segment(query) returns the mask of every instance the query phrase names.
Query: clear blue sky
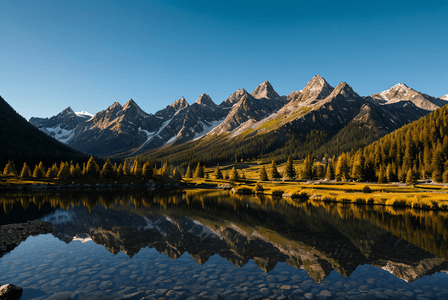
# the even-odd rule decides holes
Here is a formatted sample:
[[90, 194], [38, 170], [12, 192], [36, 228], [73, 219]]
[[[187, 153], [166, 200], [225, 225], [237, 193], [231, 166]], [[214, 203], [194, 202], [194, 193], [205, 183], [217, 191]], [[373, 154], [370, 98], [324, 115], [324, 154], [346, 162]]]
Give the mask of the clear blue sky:
[[70, 106], [76, 111], [86, 110], [92, 113], [105, 109], [115, 101], [123, 103], [132, 98], [148, 113], [153, 113], [183, 96], [191, 104], [203, 93], [208, 93], [217, 105], [240, 87], [252, 92], [264, 80], [270, 81], [280, 96], [302, 88], [314, 75], [319, 74], [334, 86], [345, 80], [359, 95], [367, 95], [387, 89], [397, 83], [402, 82], [419, 91], [438, 97], [448, 93], [448, 1], [382, 1], [235, 1], [231, 0], [221, 1], [200, 0], [192, 1], [83, 1], [31, 1], [0, 1], [0, 68], [0, 95], [27, 119], [32, 116], [49, 117]]

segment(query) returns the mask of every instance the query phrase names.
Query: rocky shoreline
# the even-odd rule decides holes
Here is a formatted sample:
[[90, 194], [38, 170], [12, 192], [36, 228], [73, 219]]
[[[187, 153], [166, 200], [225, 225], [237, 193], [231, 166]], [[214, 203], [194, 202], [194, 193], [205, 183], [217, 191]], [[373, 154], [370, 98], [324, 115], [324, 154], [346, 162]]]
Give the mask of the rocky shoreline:
[[33, 220], [25, 223], [21, 223], [9, 224], [0, 226], [0, 258], [6, 253], [12, 250], [16, 247], [22, 242], [26, 240], [30, 236], [35, 236], [41, 234], [53, 233], [54, 227], [51, 223], [47, 222], [43, 222], [39, 220]]

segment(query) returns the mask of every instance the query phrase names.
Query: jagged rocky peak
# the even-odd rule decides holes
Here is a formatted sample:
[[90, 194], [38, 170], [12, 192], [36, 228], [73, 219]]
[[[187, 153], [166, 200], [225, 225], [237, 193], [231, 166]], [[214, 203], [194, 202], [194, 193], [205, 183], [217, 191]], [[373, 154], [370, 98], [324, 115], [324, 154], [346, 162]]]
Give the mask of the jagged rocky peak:
[[303, 95], [303, 99], [300, 100], [313, 99], [317, 99], [319, 100], [324, 99], [329, 96], [332, 92], [334, 88], [330, 85], [328, 83], [324, 78], [319, 75], [315, 75], [307, 84], [303, 90], [302, 89], [301, 95]]
[[177, 111], [178, 111], [184, 108], [189, 106], [189, 105], [185, 98], [182, 96], [179, 100], [175, 101], [171, 106], [172, 107]]
[[69, 114], [74, 113], [74, 112], [70, 106], [68, 107], [61, 112], [60, 114]]
[[107, 110], [121, 110], [123, 108], [119, 102], [114, 102], [113, 104], [109, 106]]
[[130, 100], [126, 102], [123, 106], [123, 110], [126, 110], [130, 108], [135, 107], [139, 108], [139, 107], [136, 102], [132, 99], [130, 99]]
[[242, 99], [244, 95], [248, 95], [249, 93], [244, 89], [238, 89], [238, 90], [230, 95], [229, 98], [222, 102], [220, 105], [224, 107], [231, 107]]
[[203, 94], [202, 93], [198, 99], [197, 99], [195, 103], [202, 105], [209, 106], [213, 107], [217, 105], [212, 101], [212, 100], [209, 95], [208, 95], [204, 93]]
[[343, 96], [346, 98], [360, 98], [360, 96], [345, 82], [341, 82], [340, 84], [335, 87], [332, 93], [332, 94], [337, 95], [339, 95], [338, 94]]
[[270, 99], [275, 99], [280, 98], [280, 97], [276, 91], [274, 89], [270, 83], [266, 80], [256, 88], [252, 94], [253, 97], [257, 99], [263, 98]]

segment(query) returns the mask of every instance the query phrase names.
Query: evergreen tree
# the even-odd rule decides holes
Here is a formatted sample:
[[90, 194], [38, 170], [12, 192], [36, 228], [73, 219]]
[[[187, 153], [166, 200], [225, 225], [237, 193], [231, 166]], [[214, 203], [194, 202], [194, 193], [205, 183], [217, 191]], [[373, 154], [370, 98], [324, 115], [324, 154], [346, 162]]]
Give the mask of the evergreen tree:
[[325, 177], [325, 170], [324, 165], [320, 164], [316, 166], [316, 173], [315, 177], [319, 179], [324, 179]]
[[45, 168], [42, 161], [34, 168], [33, 175], [33, 177], [36, 178], [40, 179], [44, 177], [46, 173], [45, 170]]
[[31, 173], [30, 168], [26, 165], [28, 164], [24, 163], [23, 168], [22, 168], [20, 176], [22, 179], [26, 179], [31, 177]]
[[337, 163], [335, 172], [335, 176], [337, 180], [345, 179], [343, 180], [345, 180], [349, 178], [349, 168], [346, 155], [347, 154], [343, 153], [339, 156]]
[[68, 163], [69, 162], [61, 162], [61, 163], [57, 177], [60, 178], [66, 179], [69, 178], [70, 174], [70, 167]]
[[235, 181], [239, 179], [239, 175], [237, 170], [236, 170], [234, 166], [231, 171], [229, 179], [232, 181]]
[[442, 179], [444, 183], [448, 183], [448, 170], [445, 170], [443, 174], [442, 175]]
[[123, 176], [124, 175], [123, 170], [123, 165], [121, 164], [120, 163], [117, 169], [117, 176], [118, 178]]
[[379, 171], [378, 174], [378, 183], [380, 184], [387, 183], [387, 178], [386, 173], [384, 169], [383, 165], [380, 165]]
[[389, 163], [386, 168], [386, 176], [387, 182], [391, 182], [395, 181], [395, 174], [393, 173], [393, 169], [392, 164]]
[[406, 181], [407, 173], [407, 172], [400, 167], [399, 166], [398, 175], [398, 180], [403, 183]]
[[268, 177], [265, 167], [263, 166], [260, 172], [259, 176], [259, 180], [262, 181], [267, 181], [269, 180]]
[[333, 164], [334, 163], [330, 162], [327, 167], [327, 169], [325, 177], [328, 180], [334, 180], [335, 178], [335, 174], [333, 166]]
[[196, 178], [203, 178], [204, 176], [203, 167], [202, 169], [201, 165], [199, 161], [198, 163], [193, 176]]
[[70, 174], [72, 178], [80, 178], [82, 175], [82, 171], [80, 166], [78, 162], [76, 165], [76, 166], [71, 165], [70, 170]]
[[217, 167], [214, 173], [215, 174], [213, 174], [216, 179], [223, 179], [223, 175], [219, 167], [219, 164], [217, 164]]
[[142, 171], [141, 167], [140, 162], [137, 157], [134, 160], [130, 174], [136, 176], [141, 176]]
[[205, 167], [203, 164], [201, 167], [202, 171], [201, 169], [202, 176], [203, 178], [207, 178], [207, 175], [205, 171]]
[[293, 166], [293, 162], [290, 156], [288, 156], [288, 160], [287, 160], [284, 172], [284, 177], [287, 178], [291, 178], [291, 179], [295, 178], [296, 174], [295, 175], [295, 170]]
[[98, 177], [100, 173], [100, 169], [98, 165], [94, 159], [93, 156], [91, 156], [87, 163], [85, 172], [85, 176], [94, 177]]
[[182, 180], [182, 176], [178, 167], [175, 167], [173, 173], [172, 178], [177, 181], [178, 181]]
[[129, 165], [127, 160], [125, 160], [122, 168], [123, 170], [123, 175], [128, 176], [126, 175], [130, 175], [130, 170]]
[[365, 166], [365, 158], [362, 152], [362, 150], [358, 150], [355, 155], [352, 170], [352, 178], [356, 179], [358, 181], [364, 181], [366, 180], [366, 176], [364, 168]]
[[166, 162], [162, 165], [161, 172], [161, 176], [165, 177], [165, 178], [169, 177], [169, 172], [168, 163]]
[[415, 185], [415, 184], [417, 180], [417, 172], [416, 168], [412, 169], [413, 168], [409, 168], [406, 174], [406, 183], [411, 185]]
[[271, 179], [277, 179], [281, 178], [281, 176], [277, 168], [277, 166], [275, 160], [273, 160], [271, 166]]
[[432, 173], [432, 177], [433, 181], [438, 182], [442, 182], [442, 175], [444, 171], [444, 164], [445, 160], [444, 155], [441, 148], [441, 145], [439, 145], [433, 155], [432, 162], [432, 168], [433, 172]]
[[114, 172], [113, 166], [109, 159], [107, 159], [103, 166], [102, 170], [100, 174], [101, 178], [111, 179], [116, 178], [116, 172]]
[[302, 169], [301, 178], [304, 179], [314, 179], [313, 176], [313, 170], [314, 160], [312, 156], [308, 155], [307, 156], [304, 161], [304, 168]]
[[17, 176], [17, 172], [14, 164], [12, 160], [8, 160], [8, 162], [4, 169], [3, 174], [4, 175], [12, 175]]
[[189, 163], [187, 169], [185, 176], [187, 178], [192, 178], [192, 173], [191, 168]]
[[56, 163], [52, 163], [54, 164], [47, 170], [46, 175], [45, 177], [51, 179], [58, 177], [59, 169]]
[[148, 161], [146, 161], [143, 166], [142, 173], [143, 177], [148, 178], [152, 178], [153, 176], [153, 169], [151, 163]]

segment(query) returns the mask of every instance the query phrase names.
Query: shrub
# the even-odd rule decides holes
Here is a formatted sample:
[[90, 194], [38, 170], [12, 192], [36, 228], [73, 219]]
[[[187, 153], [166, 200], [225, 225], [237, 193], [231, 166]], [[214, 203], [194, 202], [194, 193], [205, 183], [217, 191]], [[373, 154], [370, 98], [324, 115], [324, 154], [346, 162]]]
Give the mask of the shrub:
[[259, 183], [257, 183], [255, 187], [255, 193], [263, 193], [264, 191], [264, 190], [263, 186]]
[[236, 187], [235, 189], [235, 193], [240, 194], [252, 194], [253, 192], [253, 190], [247, 187]]
[[279, 189], [277, 190], [272, 191], [272, 196], [275, 197], [282, 197], [282, 196], [284, 193], [284, 191]]
[[290, 197], [293, 199], [297, 199], [303, 201], [305, 201], [309, 199], [310, 197], [306, 191], [302, 190], [303, 191], [297, 192], [297, 191], [293, 193], [292, 193]]
[[365, 185], [362, 190], [363, 193], [372, 193], [372, 191], [368, 185]]

